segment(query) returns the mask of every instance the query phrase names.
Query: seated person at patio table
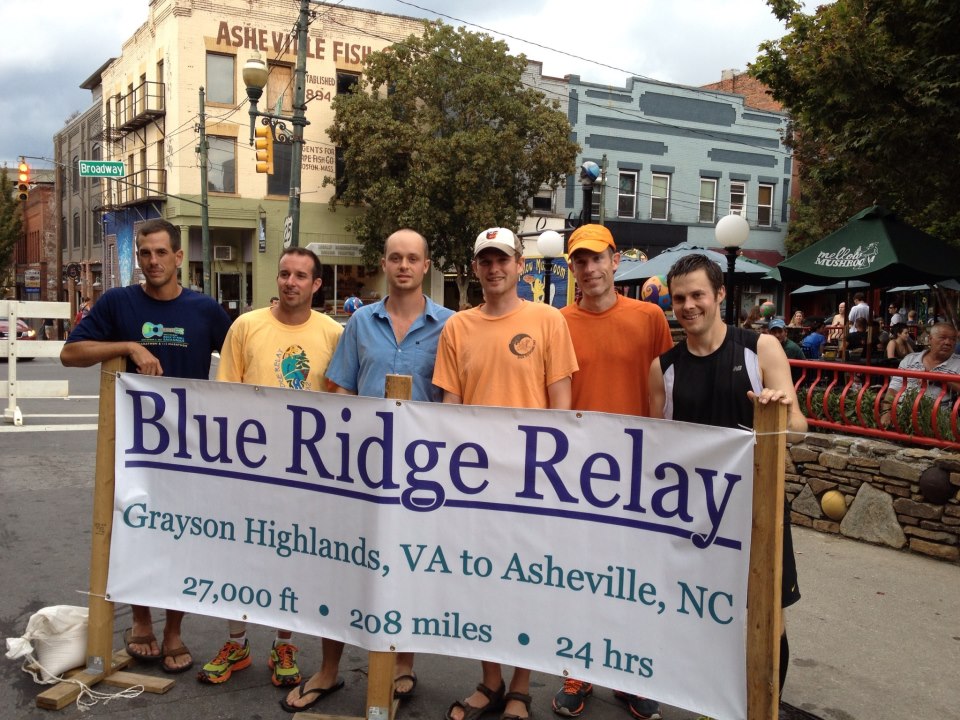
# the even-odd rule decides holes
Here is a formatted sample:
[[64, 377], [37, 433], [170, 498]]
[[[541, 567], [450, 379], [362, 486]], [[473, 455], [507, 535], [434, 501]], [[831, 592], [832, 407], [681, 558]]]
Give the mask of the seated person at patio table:
[[914, 352], [914, 348], [909, 329], [905, 323], [896, 323], [891, 327], [890, 338], [886, 346], [885, 358], [892, 359], [901, 360], [909, 354]]
[[788, 327], [795, 328], [802, 328], [804, 325], [804, 314], [801, 310], [797, 310], [793, 315], [789, 324]]
[[822, 319], [815, 319], [810, 321], [811, 332], [805, 336], [801, 344], [804, 354], [810, 359], [820, 359], [823, 350], [823, 346], [826, 342], [826, 338], [821, 332], [824, 326]]
[[[929, 334], [930, 344], [928, 349], [922, 351], [910, 353], [901, 360], [899, 368], [903, 370], [921, 371], [946, 374], [952, 377], [948, 381], [945, 377], [944, 383], [949, 391], [955, 393], [960, 392], [960, 356], [954, 352], [958, 336], [957, 330], [950, 324], [943, 322], [932, 326]], [[924, 392], [928, 397], [937, 398], [941, 392], [941, 383], [931, 381]], [[903, 384], [903, 376], [895, 376], [890, 379], [889, 392], [894, 393], [900, 390]], [[908, 389], [919, 388], [921, 381], [912, 377], [908, 382]]]
[[867, 341], [867, 322], [865, 318], [859, 316], [855, 321], [853, 326], [847, 336], [847, 351], [864, 351]]

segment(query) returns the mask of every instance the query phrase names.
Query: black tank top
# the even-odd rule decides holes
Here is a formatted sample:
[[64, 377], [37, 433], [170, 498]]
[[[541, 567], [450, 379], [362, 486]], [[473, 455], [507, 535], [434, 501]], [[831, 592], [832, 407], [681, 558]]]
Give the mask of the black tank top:
[[702, 357], [690, 353], [685, 340], [660, 357], [665, 389], [664, 418], [724, 427], [752, 429], [753, 425], [753, 405], [746, 395], [749, 389], [758, 394], [762, 388], [757, 351], [758, 333], [733, 326], [727, 328], [726, 338], [714, 353]]

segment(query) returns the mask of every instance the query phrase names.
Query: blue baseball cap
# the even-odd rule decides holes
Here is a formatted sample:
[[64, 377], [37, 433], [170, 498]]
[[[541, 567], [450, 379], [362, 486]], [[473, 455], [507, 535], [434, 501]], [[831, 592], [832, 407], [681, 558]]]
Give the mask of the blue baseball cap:
[[779, 328], [785, 328], [786, 326], [784, 320], [780, 318], [775, 318], [769, 321], [768, 329], [771, 330]]

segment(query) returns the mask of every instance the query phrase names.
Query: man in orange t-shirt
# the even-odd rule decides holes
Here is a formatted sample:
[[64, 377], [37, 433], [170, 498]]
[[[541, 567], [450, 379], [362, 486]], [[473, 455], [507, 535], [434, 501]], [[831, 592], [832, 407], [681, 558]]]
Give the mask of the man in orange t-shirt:
[[[577, 362], [566, 324], [558, 310], [548, 305], [524, 301], [517, 294], [518, 280], [523, 269], [522, 244], [508, 228], [492, 228], [479, 235], [474, 246], [473, 269], [483, 289], [484, 303], [475, 308], [457, 313], [447, 321], [439, 341], [433, 383], [444, 391], [443, 402], [505, 407], [570, 409], [571, 376], [577, 369]], [[529, 694], [530, 669], [515, 668], [509, 687], [505, 684], [499, 663], [482, 661], [482, 682], [473, 694], [452, 704], [446, 714], [446, 720], [465, 720], [490, 711], [503, 710], [502, 720], [526, 720], [530, 715], [531, 698]]]
[[[612, 233], [602, 225], [588, 224], [580, 227], [570, 236], [568, 243], [569, 265], [583, 296], [578, 304], [565, 306], [561, 311], [568, 324], [576, 353], [579, 368], [572, 380], [572, 409], [642, 416], [650, 416], [648, 389], [649, 364], [661, 354], [673, 347], [669, 325], [663, 312], [657, 305], [628, 298], [615, 292], [614, 277], [620, 259]], [[568, 676], [552, 701], [554, 713], [575, 718], [583, 712], [586, 698], [594, 691], [592, 684]], [[661, 717], [659, 704], [651, 699], [617, 691], [614, 696], [626, 703], [632, 716], [640, 720], [651, 720]]]

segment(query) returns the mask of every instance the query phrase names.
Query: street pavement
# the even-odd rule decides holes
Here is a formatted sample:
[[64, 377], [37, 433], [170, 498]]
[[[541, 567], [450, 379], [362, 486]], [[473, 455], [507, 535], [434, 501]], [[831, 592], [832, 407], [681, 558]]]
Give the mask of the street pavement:
[[[794, 537], [803, 599], [789, 611], [788, 624], [792, 659], [783, 700], [825, 720], [892, 720], [908, 717], [933, 720], [960, 716], [960, 572], [958, 566], [796, 527]], [[25, 418], [23, 429], [0, 426], [0, 637], [20, 637], [31, 614], [41, 607], [59, 604], [84, 605], [88, 579], [90, 530], [96, 433], [81, 427], [95, 424], [99, 369], [62, 369], [56, 361], [39, 359], [19, 366], [20, 378], [69, 377], [72, 399], [20, 401]], [[271, 686], [265, 657], [273, 631], [251, 626], [254, 665], [220, 686], [199, 685], [191, 673], [180, 675], [169, 693], [100, 702], [86, 713], [72, 705], [58, 712], [36, 709], [35, 696], [43, 690], [13, 661], [0, 658], [0, 720], [27, 718], [124, 718], [149, 720], [191, 718], [285, 718], [278, 702], [285, 692]], [[415, 697], [401, 706], [398, 718], [441, 720], [450, 702], [469, 693], [480, 678], [478, 662], [422, 654], [417, 661], [419, 683]], [[363, 713], [366, 685], [366, 651], [349, 646], [340, 665], [346, 688], [324, 700], [314, 711], [355, 717]], [[188, 616], [184, 636], [198, 665], [212, 657], [225, 638], [225, 623], [220, 619]], [[591, 720], [627, 720], [630, 716], [608, 689], [597, 687], [582, 717]], [[534, 715], [551, 718], [550, 700], [560, 684], [556, 677], [533, 673]], [[299, 637], [301, 668], [308, 673], [315, 669], [320, 657], [319, 639]], [[115, 626], [115, 648], [122, 648], [121, 631], [130, 625], [129, 608], [118, 605]], [[665, 720], [693, 720], [699, 713], [663, 706]], [[128, 670], [165, 678], [157, 666], [133, 663]], [[676, 648], [676, 652], [696, 652], [697, 648]]]

